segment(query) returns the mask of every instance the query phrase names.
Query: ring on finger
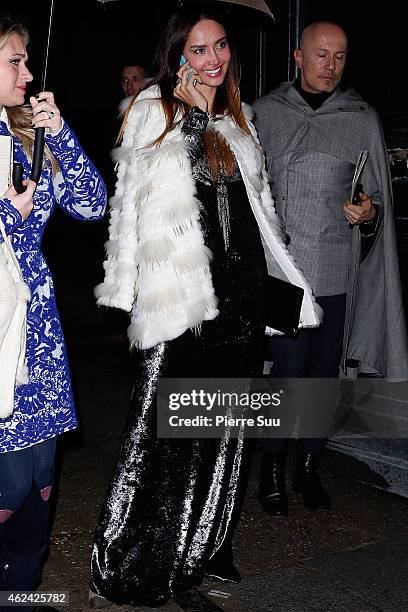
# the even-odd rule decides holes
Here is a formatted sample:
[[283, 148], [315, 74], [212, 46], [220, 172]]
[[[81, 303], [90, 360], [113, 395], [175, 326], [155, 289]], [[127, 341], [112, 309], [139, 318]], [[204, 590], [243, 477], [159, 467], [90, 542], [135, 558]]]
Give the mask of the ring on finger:
[[49, 119], [51, 120], [55, 115], [54, 111], [50, 110], [52, 111], [46, 111]]
[[192, 85], [194, 86], [192, 87], [196, 87], [198, 80], [196, 79], [194, 79]]

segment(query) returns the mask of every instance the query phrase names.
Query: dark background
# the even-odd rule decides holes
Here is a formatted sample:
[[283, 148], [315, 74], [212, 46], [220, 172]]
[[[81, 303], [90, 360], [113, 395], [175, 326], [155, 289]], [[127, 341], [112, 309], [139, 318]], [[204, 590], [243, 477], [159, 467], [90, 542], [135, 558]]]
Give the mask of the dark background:
[[[364, 98], [379, 110], [386, 127], [405, 127], [408, 110], [408, 81], [406, 75], [406, 66], [408, 31], [408, 2], [404, 0], [375, 3], [369, 0], [327, 2], [327, 0], [267, 0], [275, 16], [275, 21], [255, 10], [225, 3], [230, 13], [240, 52], [242, 67], [242, 98], [248, 102], [293, 76], [292, 50], [296, 41], [296, 24], [300, 29], [315, 19], [331, 19], [343, 26], [349, 35], [350, 53], [343, 84], [350, 84], [358, 90]], [[54, 24], [50, 51], [47, 87], [54, 91], [67, 119], [80, 134], [84, 145], [95, 149], [93, 157], [103, 155], [100, 147], [92, 147], [94, 139], [112, 145], [114, 137], [110, 130], [114, 125], [117, 104], [121, 96], [119, 75], [123, 62], [150, 63], [160, 32], [169, 15], [177, 5], [177, 0], [119, 0], [102, 3], [95, 0], [55, 0]], [[50, 0], [27, 2], [23, 0], [4, 0], [0, 5], [19, 15], [28, 25], [32, 40], [29, 46], [30, 66], [36, 77], [32, 85], [33, 92], [39, 89], [42, 64], [42, 54], [47, 32]], [[263, 36], [264, 69], [260, 84], [258, 66], [260, 30]]]
[[[332, 19], [344, 27], [349, 36], [350, 52], [343, 83], [354, 86], [365, 99], [378, 109], [385, 127], [389, 146], [408, 146], [408, 91], [406, 69], [408, 30], [408, 0], [375, 3], [370, 0], [328, 2], [324, 0], [267, 0], [275, 16], [275, 21], [255, 10], [227, 4], [240, 50], [242, 66], [242, 97], [248, 103], [294, 75], [292, 51], [296, 44], [298, 34], [305, 25], [317, 19]], [[177, 5], [177, 0], [119, 0], [102, 3], [95, 0], [56, 0], [46, 88], [53, 91], [64, 116], [78, 134], [83, 145], [105, 178], [111, 194], [114, 178], [109, 152], [113, 146], [119, 125], [117, 118], [117, 105], [121, 98], [120, 73], [122, 64], [150, 64], [159, 35], [168, 16]], [[107, 221], [97, 224], [83, 224], [70, 220], [58, 210], [50, 222], [45, 236], [44, 249], [53, 269], [57, 284], [63, 285], [64, 292], [72, 293], [91, 288], [102, 276], [103, 243], [106, 238]], [[29, 66], [36, 78], [29, 91], [36, 92], [40, 89], [43, 55], [47, 33], [50, 0], [27, 2], [23, 0], [5, 0], [0, 6], [19, 16], [27, 25], [31, 34]], [[398, 218], [405, 216], [404, 209], [408, 195], [406, 186], [398, 185]], [[406, 234], [404, 225], [399, 234]]]

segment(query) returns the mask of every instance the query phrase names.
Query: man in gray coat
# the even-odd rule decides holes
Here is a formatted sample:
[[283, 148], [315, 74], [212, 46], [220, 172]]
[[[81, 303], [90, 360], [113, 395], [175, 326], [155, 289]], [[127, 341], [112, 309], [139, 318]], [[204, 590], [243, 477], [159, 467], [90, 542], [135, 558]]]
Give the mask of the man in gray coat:
[[[344, 70], [348, 50], [346, 33], [338, 25], [328, 22], [317, 22], [305, 28], [294, 57], [301, 76], [292, 83], [285, 83], [255, 103], [256, 124], [265, 154], [276, 209], [287, 235], [287, 248], [303, 272], [324, 312], [323, 325], [315, 330], [302, 330], [296, 338], [276, 337], [271, 340], [274, 377], [338, 377], [340, 368], [346, 373], [346, 360], [354, 360], [362, 372], [379, 374], [392, 379], [408, 378], [407, 342], [396, 249], [388, 159], [381, 126], [376, 112], [353, 89], [341, 90], [338, 86]], [[287, 515], [288, 510], [284, 473], [288, 439], [263, 440], [264, 453], [260, 484], [260, 500], [265, 510], [275, 516]], [[326, 441], [321, 438], [305, 438], [298, 441], [298, 457], [293, 477], [293, 489], [303, 495], [304, 506], [312, 510], [330, 509], [330, 498], [322, 486], [317, 471], [317, 462]], [[359, 205], [351, 204], [350, 197], [353, 175], [361, 150], [368, 150], [368, 159], [362, 177], [363, 188], [359, 195]]]

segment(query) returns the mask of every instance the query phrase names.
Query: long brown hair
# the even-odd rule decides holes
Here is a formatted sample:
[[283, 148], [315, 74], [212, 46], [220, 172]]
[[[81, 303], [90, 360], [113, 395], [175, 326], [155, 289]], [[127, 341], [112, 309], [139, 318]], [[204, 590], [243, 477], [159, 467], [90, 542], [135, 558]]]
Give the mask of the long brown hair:
[[[28, 158], [32, 161], [32, 153], [35, 134], [35, 130], [31, 127], [32, 117], [32, 109], [28, 106], [18, 106], [14, 107], [5, 107], [7, 114], [11, 130], [21, 141]], [[23, 40], [26, 46], [29, 41], [29, 36], [28, 31], [24, 25], [16, 19], [4, 11], [0, 11], [0, 51], [5, 46], [12, 35], [17, 33]], [[46, 155], [52, 163], [52, 167], [54, 174], [58, 168], [58, 163], [46, 145], [45, 150]]]
[[[212, 20], [221, 25], [225, 30], [231, 54], [230, 64], [223, 84], [217, 88], [213, 109], [214, 114], [228, 114], [239, 128], [250, 136], [250, 132], [242, 110], [239, 87], [240, 77], [240, 65], [237, 51], [233, 36], [230, 30], [227, 13], [214, 3], [187, 3], [170, 17], [157, 49], [154, 62], [156, 76], [146, 86], [159, 85], [161, 94], [161, 98], [166, 120], [166, 126], [163, 132], [152, 144], [158, 146], [169, 132], [177, 125], [176, 116], [181, 113], [182, 119], [188, 114], [190, 107], [184, 102], [174, 97], [173, 91], [175, 83], [175, 77], [179, 67], [180, 58], [191, 30], [197, 23], [203, 20]], [[223, 162], [223, 168], [227, 174], [231, 174], [233, 170], [233, 155], [227, 143], [221, 136], [217, 135], [216, 139], [207, 131], [204, 137], [204, 148], [208, 158], [213, 176], [217, 175], [219, 168], [219, 157]], [[118, 140], [122, 137], [127, 118], [136, 96], [134, 95], [125, 114]]]

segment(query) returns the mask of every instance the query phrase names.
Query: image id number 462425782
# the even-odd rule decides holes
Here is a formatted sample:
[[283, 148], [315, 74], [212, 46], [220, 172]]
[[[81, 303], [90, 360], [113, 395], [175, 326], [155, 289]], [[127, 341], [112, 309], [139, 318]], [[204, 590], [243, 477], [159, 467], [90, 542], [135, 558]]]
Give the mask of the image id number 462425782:
[[30, 605], [57, 606], [66, 607], [69, 603], [69, 596], [68, 592], [49, 592], [27, 591], [0, 591], [0, 606], [4, 606], [17, 607]]

